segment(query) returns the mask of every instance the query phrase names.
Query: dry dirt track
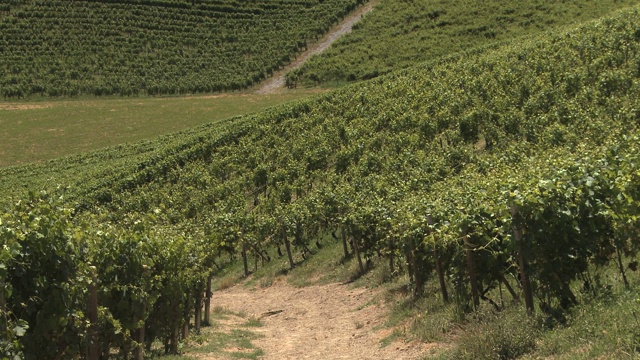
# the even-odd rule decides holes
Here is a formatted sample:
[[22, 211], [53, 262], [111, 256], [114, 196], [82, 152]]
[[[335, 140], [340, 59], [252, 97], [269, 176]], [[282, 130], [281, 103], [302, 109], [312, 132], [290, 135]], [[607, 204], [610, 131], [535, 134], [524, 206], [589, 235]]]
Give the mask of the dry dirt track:
[[358, 288], [352, 289], [348, 285], [334, 284], [294, 288], [282, 280], [265, 289], [249, 290], [240, 285], [213, 294], [212, 306], [220, 306], [234, 312], [243, 312], [250, 316], [261, 319], [263, 326], [251, 330], [264, 336], [252, 342], [258, 347], [262, 349], [265, 355], [260, 359], [357, 359], [361, 360], [374, 359], [420, 359], [431, 346], [417, 342], [397, 341], [386, 347], [381, 347], [380, 340], [391, 333], [391, 329], [379, 328], [386, 318], [386, 310], [383, 306], [371, 301], [374, 294], [370, 289]]
[[371, 11], [377, 0], [371, 0], [366, 4], [342, 20], [342, 22], [330, 30], [322, 39], [300, 55], [290, 64], [283, 69], [274, 73], [274, 75], [261, 84], [256, 91], [257, 94], [268, 94], [276, 92], [284, 88], [285, 84], [285, 77], [286, 73], [299, 67], [313, 55], [320, 53], [327, 49], [330, 45], [346, 33], [350, 32], [354, 24], [361, 19], [363, 15]]

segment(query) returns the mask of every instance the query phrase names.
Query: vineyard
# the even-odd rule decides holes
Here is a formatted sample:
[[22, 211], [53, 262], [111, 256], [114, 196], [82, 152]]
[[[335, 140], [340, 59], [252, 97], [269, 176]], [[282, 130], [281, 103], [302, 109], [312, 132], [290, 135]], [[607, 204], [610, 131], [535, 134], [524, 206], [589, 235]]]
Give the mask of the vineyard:
[[572, 281], [591, 278], [594, 292], [600, 291], [590, 269], [608, 264], [616, 266], [620, 281], [629, 287], [627, 262], [637, 256], [640, 201], [640, 140], [637, 129], [640, 124], [640, 8], [634, 7], [563, 31], [464, 52], [301, 101], [145, 142], [37, 165], [1, 169], [0, 175], [7, 194], [1, 201], [0, 297], [2, 353], [33, 359], [134, 357], [138, 360], [161, 344], [165, 353], [178, 353], [179, 341], [208, 320], [211, 276], [233, 255], [242, 261], [245, 275], [280, 254], [292, 268], [314, 251], [316, 239], [326, 234], [342, 245], [342, 257], [356, 260], [360, 275], [370, 271], [373, 260], [383, 259], [391, 275], [404, 270], [409, 276], [408, 287], [416, 298], [425, 296], [425, 282], [436, 278], [439, 302], [455, 304], [461, 313], [470, 313], [484, 304], [501, 309], [490, 294], [503, 287], [523, 312], [555, 318], [579, 304]]
[[597, 18], [617, 9], [636, 4], [637, 0], [598, 0], [572, 1], [542, 0], [519, 2], [500, 0], [488, 1], [466, 0], [446, 1], [420, 0], [416, 1], [388, 0], [375, 4], [375, 11], [356, 25], [352, 33], [338, 41], [331, 49], [313, 58], [301, 68], [288, 74], [288, 84], [293, 85], [299, 83], [310, 85], [325, 83], [354, 81], [376, 77], [394, 70], [410, 67], [417, 63], [456, 53], [460, 51], [504, 42], [519, 36], [528, 36]]
[[295, 1], [157, 0], [136, 1], [2, 0], [0, 4], [0, 93], [4, 99], [22, 98], [34, 95], [44, 96], [115, 95], [205, 93], [244, 89], [258, 82], [288, 63], [312, 41], [320, 37], [335, 23], [359, 4], [356, 0]]

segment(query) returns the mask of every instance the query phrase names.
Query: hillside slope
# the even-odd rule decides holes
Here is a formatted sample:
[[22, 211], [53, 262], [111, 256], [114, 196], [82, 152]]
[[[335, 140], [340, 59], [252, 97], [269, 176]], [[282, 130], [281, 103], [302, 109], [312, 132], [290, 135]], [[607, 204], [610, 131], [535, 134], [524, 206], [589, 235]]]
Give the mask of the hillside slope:
[[517, 37], [531, 35], [596, 18], [615, 10], [639, 3], [635, 0], [593, 0], [555, 1], [543, 0], [516, 2], [503, 0], [481, 1], [458, 0], [454, 1], [418, 0], [409, 2], [401, 0], [385, 0], [376, 5], [374, 12], [356, 25], [353, 32], [339, 41], [326, 52], [313, 58], [300, 69], [287, 75], [290, 83], [299, 82], [310, 85], [368, 79], [400, 69], [410, 67], [418, 63], [472, 48], [497, 43]]
[[192, 0], [110, 1], [71, 1], [1, 0], [0, 5], [0, 94], [4, 98], [20, 98], [32, 95], [51, 96], [101, 95], [178, 94], [236, 90], [249, 87], [291, 61], [311, 41], [321, 36], [335, 23], [359, 4], [356, 0], [297, 1], [291, 0], [255, 2]]
[[[50, 358], [62, 347], [80, 354], [93, 334], [99, 333], [107, 345], [101, 350], [141, 351], [130, 338], [118, 336], [121, 332], [146, 336], [145, 341], [164, 339], [177, 352], [177, 332], [199, 311], [211, 272], [229, 253], [243, 260], [244, 274], [250, 274], [249, 258], [268, 263], [278, 250], [290, 270], [311, 253], [314, 241], [323, 235], [334, 237], [343, 247], [332, 261], [353, 258], [360, 275], [368, 273], [374, 260], [384, 261], [389, 276], [406, 271], [409, 289], [415, 297], [432, 296], [443, 304], [453, 303], [458, 314], [471, 313], [482, 305], [501, 307], [490, 295], [506, 288], [522, 313], [541, 313], [552, 322], [580, 303], [573, 281], [591, 276], [590, 270], [611, 264], [619, 271], [618, 280], [628, 287], [625, 263], [637, 255], [640, 224], [640, 158], [637, 105], [640, 101], [640, 13], [633, 7], [568, 30], [481, 50], [472, 50], [261, 113], [175, 135], [153, 151], [112, 170], [95, 152], [96, 166], [84, 174], [69, 174], [59, 190], [51, 180], [48, 194], [33, 193], [5, 206], [1, 231], [5, 263], [3, 300], [14, 316], [30, 325], [24, 336], [8, 334], [33, 357]], [[93, 286], [104, 316], [91, 327], [86, 320], [87, 286]], [[38, 318], [65, 318], [69, 312], [81, 320], [39, 323]], [[427, 279], [439, 279], [435, 292], [425, 292]], [[66, 164], [51, 162], [47, 172]]]

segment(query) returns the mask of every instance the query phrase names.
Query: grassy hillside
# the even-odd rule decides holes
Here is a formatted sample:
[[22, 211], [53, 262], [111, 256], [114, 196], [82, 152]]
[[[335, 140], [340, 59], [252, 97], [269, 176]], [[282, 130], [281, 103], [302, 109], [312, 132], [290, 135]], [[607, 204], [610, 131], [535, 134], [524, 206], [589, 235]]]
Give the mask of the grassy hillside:
[[4, 143], [0, 151], [0, 167], [22, 164], [39, 163], [56, 158], [84, 153], [106, 147], [152, 139], [159, 136], [240, 115], [250, 114], [281, 103], [312, 95], [308, 90], [270, 95], [238, 94], [223, 94], [214, 96], [194, 97], [169, 97], [153, 98], [147, 97], [125, 98], [84, 98], [69, 100], [20, 102], [14, 101], [0, 104], [0, 142]]
[[34, 94], [46, 96], [75, 96], [79, 94], [105, 95], [168, 94], [200, 93], [242, 89], [260, 81], [292, 59], [296, 53], [305, 48], [307, 41], [316, 39], [358, 4], [357, 0], [261, 1], [158, 0], [140, 1], [1, 0], [0, 5], [0, 93], [3, 98], [21, 98]]
[[354, 27], [354, 31], [340, 40], [327, 51], [313, 58], [300, 69], [287, 75], [290, 83], [299, 82], [310, 85], [321, 83], [351, 81], [371, 78], [399, 69], [410, 67], [417, 63], [477, 47], [488, 45], [526, 35], [530, 35], [603, 16], [613, 10], [636, 4], [637, 0], [594, 0], [552, 1], [544, 0], [515, 2], [503, 0], [481, 1], [458, 0], [452, 1], [422, 0], [411, 1], [397, 0], [382, 0], [376, 5], [375, 10]]
[[[147, 329], [145, 341], [166, 339], [172, 352], [178, 349], [176, 333], [199, 309], [212, 269], [230, 253], [244, 260], [242, 272], [249, 274], [248, 257], [269, 261], [277, 247], [290, 270], [310, 254], [319, 236], [332, 236], [340, 245], [332, 261], [353, 260], [359, 277], [369, 273], [376, 262], [382, 263], [390, 279], [406, 272], [407, 287], [416, 299], [428, 298], [465, 320], [487, 307], [498, 313], [505, 307], [494, 295], [517, 303], [510, 309], [521, 314], [541, 314], [544, 332], [568, 324], [567, 314], [586, 301], [575, 285], [577, 280], [595, 298], [608, 291], [601, 269], [616, 272], [617, 287], [632, 289], [629, 273], [638, 249], [640, 189], [638, 114], [636, 105], [640, 100], [640, 13], [636, 7], [564, 31], [456, 54], [311, 99], [287, 104], [264, 112], [204, 126], [122, 150], [135, 156], [120, 155], [115, 148], [72, 159], [53, 161], [42, 167], [8, 168], [1, 179], [13, 189], [32, 176], [31, 194], [4, 201], [0, 236], [5, 266], [0, 274], [5, 285], [0, 301], [12, 314], [6, 338], [15, 340], [6, 347], [39, 358], [55, 358], [61, 348], [73, 355], [82, 353], [96, 332], [107, 348], [141, 351], [133, 340]], [[536, 350], [536, 335], [528, 332], [525, 321], [516, 321], [529, 336], [521, 346], [486, 348], [485, 358], [514, 357]], [[103, 316], [87, 326], [87, 289], [93, 289]], [[71, 312], [78, 321], [41, 322], [37, 319], [66, 319]], [[632, 339], [634, 327], [619, 330]], [[638, 347], [620, 344], [621, 352]], [[475, 352], [461, 349], [460, 358]], [[45, 184], [43, 173], [53, 176]], [[55, 177], [60, 168], [66, 177]]]

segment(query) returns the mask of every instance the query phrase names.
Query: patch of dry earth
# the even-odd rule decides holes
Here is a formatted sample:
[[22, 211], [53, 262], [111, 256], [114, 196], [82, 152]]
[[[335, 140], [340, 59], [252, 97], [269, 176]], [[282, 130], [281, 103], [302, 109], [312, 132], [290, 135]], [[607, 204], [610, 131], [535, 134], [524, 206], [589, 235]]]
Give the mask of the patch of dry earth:
[[374, 291], [364, 288], [354, 288], [341, 284], [318, 285], [301, 288], [296, 288], [283, 281], [279, 281], [267, 288], [252, 290], [237, 286], [214, 293], [212, 301], [213, 306], [220, 306], [237, 313], [244, 312], [249, 317], [260, 318], [264, 326], [250, 330], [265, 336], [253, 341], [254, 345], [265, 352], [263, 359], [417, 359], [435, 345], [398, 340], [385, 347], [381, 347], [381, 340], [390, 333], [389, 329], [380, 329], [387, 316], [387, 309], [382, 305], [371, 301], [375, 295]]
[[0, 110], [25, 110], [40, 109], [47, 108], [51, 107], [51, 104], [0, 104]]

